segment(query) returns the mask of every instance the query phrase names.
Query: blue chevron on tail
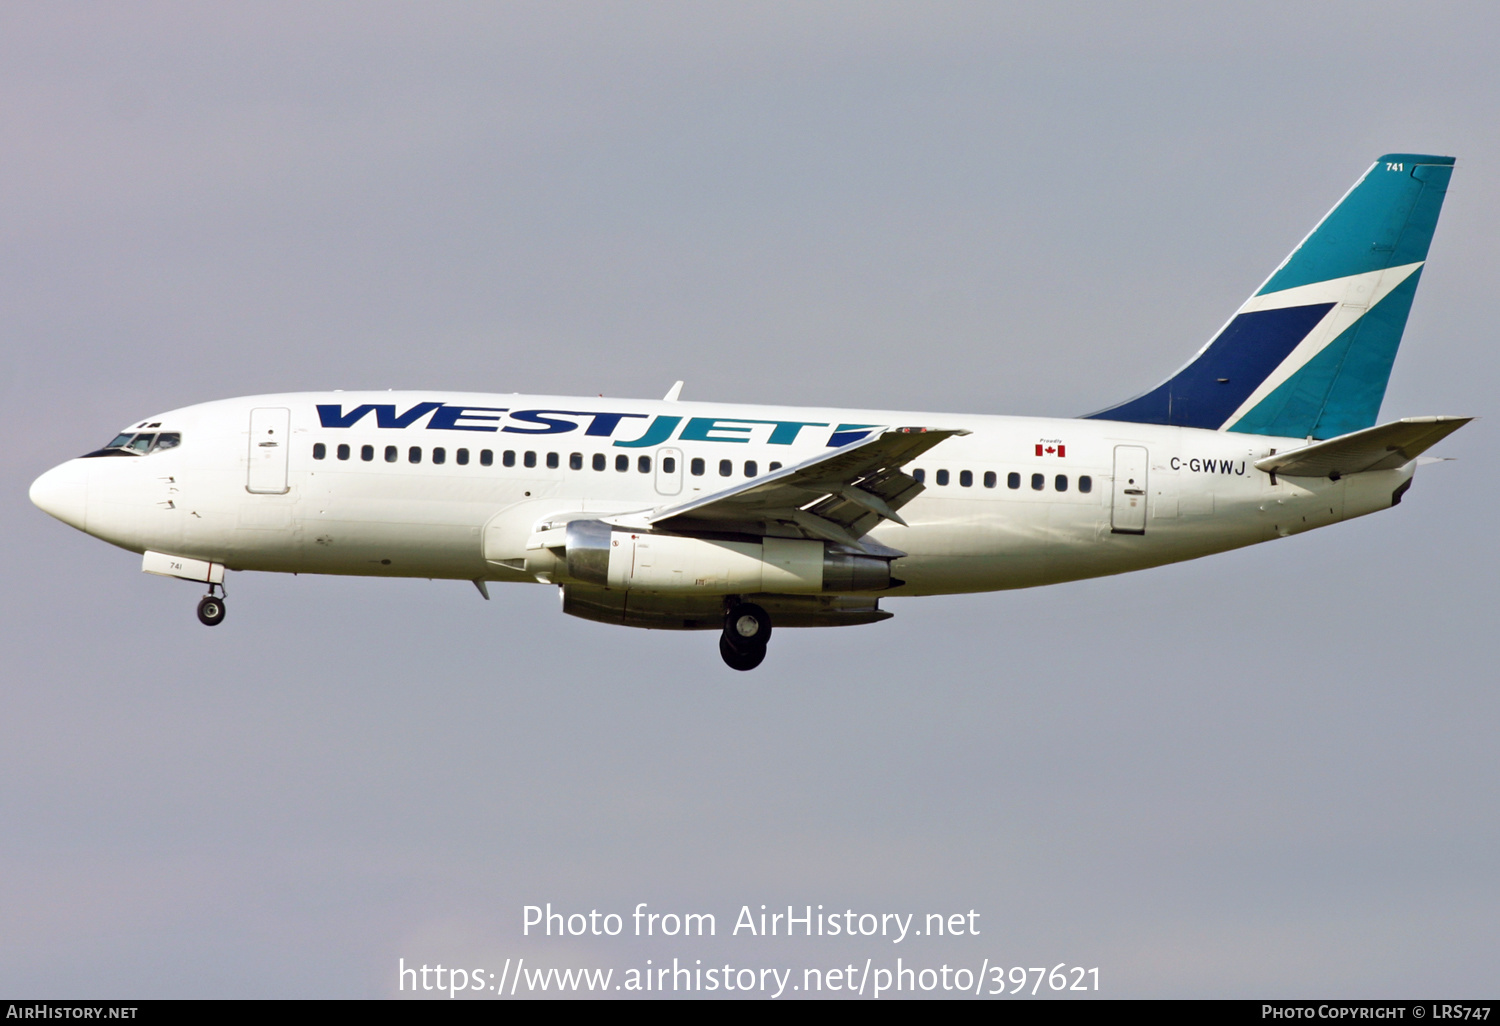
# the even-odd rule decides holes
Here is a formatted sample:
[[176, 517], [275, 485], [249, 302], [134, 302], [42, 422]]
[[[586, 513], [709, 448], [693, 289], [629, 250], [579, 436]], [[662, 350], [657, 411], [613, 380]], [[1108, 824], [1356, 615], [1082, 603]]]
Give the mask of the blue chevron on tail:
[[1089, 416], [1096, 419], [1204, 428], [1266, 435], [1329, 438], [1374, 425], [1455, 163], [1452, 157], [1389, 153], [1379, 158], [1209, 343], [1182, 369], [1151, 391]]

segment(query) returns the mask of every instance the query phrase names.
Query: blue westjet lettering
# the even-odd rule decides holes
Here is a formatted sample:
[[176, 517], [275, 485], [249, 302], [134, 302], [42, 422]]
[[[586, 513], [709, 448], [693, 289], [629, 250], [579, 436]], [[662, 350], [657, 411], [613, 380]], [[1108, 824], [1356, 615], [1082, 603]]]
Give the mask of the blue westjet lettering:
[[348, 428], [352, 426], [373, 410], [376, 414], [378, 426], [382, 428], [405, 428], [422, 417], [440, 408], [444, 404], [433, 402], [417, 403], [405, 413], [398, 416], [394, 404], [364, 404], [357, 407], [348, 414], [343, 414], [341, 405], [317, 405], [322, 427]]
[[531, 434], [558, 434], [576, 430], [578, 426], [577, 422], [555, 419], [559, 417], [587, 416], [590, 414], [573, 411], [539, 410], [511, 412], [509, 420], [531, 426], [518, 426], [509, 423], [503, 430], [507, 432]]
[[[515, 433], [533, 435], [554, 435], [576, 431], [582, 424], [577, 418], [587, 418], [586, 436], [610, 438], [626, 419], [649, 420], [646, 425], [637, 425], [638, 438], [612, 441], [615, 447], [646, 448], [662, 444], [677, 434], [680, 441], [746, 443], [759, 425], [771, 426], [766, 444], [793, 445], [804, 428], [829, 428], [826, 422], [787, 421], [729, 418], [690, 418], [683, 426], [684, 417], [635, 413], [553, 410], [531, 410], [511, 411], [506, 408], [460, 406], [428, 401], [416, 403], [400, 414], [394, 404], [359, 404], [346, 413], [341, 404], [317, 404], [317, 410], [322, 428], [353, 428], [374, 411], [376, 426], [382, 429], [405, 429], [430, 416], [425, 429]], [[826, 443], [833, 448], [867, 437], [878, 425], [838, 424]]]

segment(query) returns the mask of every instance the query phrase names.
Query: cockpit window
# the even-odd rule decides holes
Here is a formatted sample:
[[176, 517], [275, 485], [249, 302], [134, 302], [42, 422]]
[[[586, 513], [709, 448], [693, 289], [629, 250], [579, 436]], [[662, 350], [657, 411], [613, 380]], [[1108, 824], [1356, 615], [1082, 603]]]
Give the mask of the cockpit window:
[[86, 455], [91, 457], [98, 456], [121, 456], [144, 455], [178, 447], [181, 443], [182, 437], [179, 432], [126, 432], [118, 435], [104, 447]]

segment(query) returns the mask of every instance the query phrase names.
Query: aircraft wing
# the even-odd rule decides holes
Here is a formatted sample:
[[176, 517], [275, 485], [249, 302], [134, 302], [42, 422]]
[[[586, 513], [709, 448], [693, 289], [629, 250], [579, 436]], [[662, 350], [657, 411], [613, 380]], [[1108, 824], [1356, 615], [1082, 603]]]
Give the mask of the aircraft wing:
[[1337, 477], [1367, 471], [1394, 469], [1402, 466], [1473, 419], [1469, 417], [1431, 416], [1403, 419], [1318, 442], [1257, 460], [1253, 466], [1263, 471], [1290, 477]]
[[622, 526], [642, 526], [686, 533], [705, 532], [799, 535], [865, 549], [880, 547], [860, 538], [884, 519], [904, 524], [897, 511], [925, 488], [900, 468], [946, 439], [969, 431], [905, 427], [887, 430], [719, 492], [644, 513], [608, 519]]

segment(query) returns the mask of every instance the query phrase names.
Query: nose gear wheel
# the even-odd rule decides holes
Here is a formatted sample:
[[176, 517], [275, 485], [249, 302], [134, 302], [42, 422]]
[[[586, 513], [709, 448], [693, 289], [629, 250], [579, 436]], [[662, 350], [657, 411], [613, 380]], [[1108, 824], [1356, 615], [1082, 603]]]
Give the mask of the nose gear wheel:
[[226, 613], [224, 599], [213, 596], [204, 596], [200, 601], [197, 608], [197, 616], [201, 623], [207, 626], [216, 626], [224, 620]]
[[197, 608], [197, 617], [204, 626], [215, 626], [223, 622], [227, 612], [225, 602], [223, 585], [217, 585], [210, 583], [209, 592], [200, 599]]

